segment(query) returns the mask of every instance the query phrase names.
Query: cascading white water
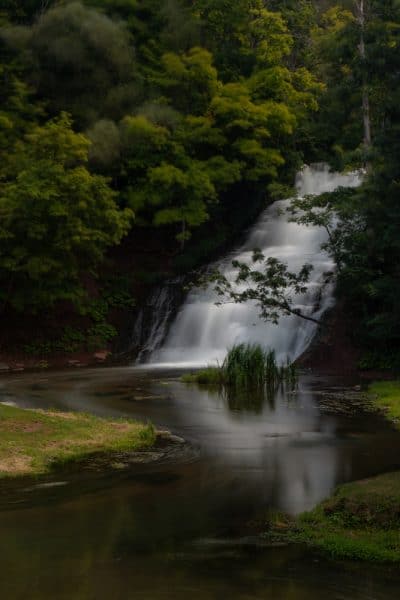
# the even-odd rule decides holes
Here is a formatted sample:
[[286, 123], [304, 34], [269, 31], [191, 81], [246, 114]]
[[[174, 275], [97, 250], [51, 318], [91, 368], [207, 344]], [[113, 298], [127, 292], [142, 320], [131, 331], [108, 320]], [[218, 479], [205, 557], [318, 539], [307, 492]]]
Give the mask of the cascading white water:
[[[151, 355], [150, 362], [162, 366], [201, 366], [223, 360], [229, 347], [240, 342], [256, 343], [275, 350], [278, 361], [293, 360], [302, 354], [312, 340], [316, 330], [316, 324], [293, 315], [282, 317], [276, 325], [259, 320], [257, 307], [253, 303], [216, 305], [218, 297], [211, 286], [207, 289], [195, 289], [191, 291], [171, 327], [163, 346]], [[252, 252], [255, 248], [261, 249], [265, 256], [274, 257], [285, 262], [291, 271], [298, 272], [303, 264], [310, 263], [313, 267], [306, 294], [296, 296], [296, 305], [304, 313], [318, 319], [333, 303], [333, 282], [327, 283], [326, 273], [334, 270], [335, 266], [329, 256], [321, 250], [321, 245], [326, 239], [326, 232], [323, 228], [303, 226], [289, 221], [285, 210], [290, 203], [290, 199], [275, 203], [265, 210], [250, 232], [244, 245], [216, 265], [231, 281], [235, 275], [230, 262], [234, 259], [251, 264]], [[330, 172], [328, 165], [318, 165], [305, 168], [296, 177], [297, 196], [316, 195], [334, 190], [340, 187], [357, 187], [361, 181], [361, 174], [353, 173], [344, 175]]]

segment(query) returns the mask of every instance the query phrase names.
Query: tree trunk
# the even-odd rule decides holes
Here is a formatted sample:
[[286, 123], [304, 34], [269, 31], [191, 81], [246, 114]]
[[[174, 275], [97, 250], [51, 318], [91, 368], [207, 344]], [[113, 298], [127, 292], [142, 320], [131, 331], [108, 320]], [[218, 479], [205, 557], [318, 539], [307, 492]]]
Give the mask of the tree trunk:
[[180, 245], [181, 247], [181, 251], [183, 251], [185, 246], [186, 227], [186, 220], [183, 218], [181, 222], [181, 241]]
[[368, 84], [366, 70], [366, 57], [365, 34], [365, 23], [366, 19], [365, 8], [365, 0], [355, 0], [357, 11], [357, 18], [360, 28], [360, 36], [359, 51], [362, 63], [362, 69], [363, 73], [362, 78], [362, 110], [364, 134], [364, 146], [367, 150], [371, 145], [372, 141], [370, 107]]

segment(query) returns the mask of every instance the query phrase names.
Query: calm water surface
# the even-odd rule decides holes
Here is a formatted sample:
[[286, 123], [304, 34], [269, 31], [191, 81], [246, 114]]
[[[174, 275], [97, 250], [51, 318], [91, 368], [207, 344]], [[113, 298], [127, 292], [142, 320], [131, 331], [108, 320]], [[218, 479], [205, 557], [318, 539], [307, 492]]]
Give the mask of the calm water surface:
[[397, 599], [400, 573], [395, 569], [325, 562], [300, 548], [262, 548], [253, 544], [252, 525], [270, 508], [296, 513], [306, 510], [331, 493], [336, 484], [400, 467], [400, 436], [390, 429], [381, 418], [372, 415], [336, 416], [325, 414], [319, 409], [317, 391], [323, 388], [338, 389], [344, 382], [303, 377], [295, 394], [281, 390], [273, 397], [230, 397], [180, 384], [176, 373], [119, 368], [15, 376], [0, 379], [0, 401], [28, 407], [55, 407], [65, 410], [80, 410], [106, 416], [129, 416], [149, 420], [186, 438], [199, 450], [195, 460], [105, 477], [80, 477], [75, 474], [58, 474], [58, 486], [45, 488], [20, 483], [17, 494], [3, 483], [0, 493], [0, 599], [112, 599], [219, 598], [224, 594], [235, 599], [356, 599]]

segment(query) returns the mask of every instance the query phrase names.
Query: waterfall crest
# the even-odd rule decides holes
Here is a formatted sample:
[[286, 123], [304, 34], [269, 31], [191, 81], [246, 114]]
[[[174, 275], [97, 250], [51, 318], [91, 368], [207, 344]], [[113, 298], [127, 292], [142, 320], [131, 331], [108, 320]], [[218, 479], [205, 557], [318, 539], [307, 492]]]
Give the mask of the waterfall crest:
[[[192, 289], [171, 326], [162, 347], [152, 352], [149, 362], [161, 366], [202, 366], [224, 360], [228, 347], [241, 342], [258, 343], [267, 348], [274, 349], [279, 361], [294, 360], [302, 354], [310, 343], [316, 331], [316, 325], [293, 315], [281, 317], [277, 325], [259, 320], [257, 307], [253, 303], [216, 305], [218, 298], [211, 285], [208, 289]], [[291, 199], [276, 202], [265, 210], [250, 231], [244, 244], [216, 265], [229, 280], [235, 276], [230, 262], [234, 259], [251, 264], [253, 249], [258, 248], [268, 257], [274, 257], [286, 263], [291, 271], [298, 272], [304, 263], [311, 263], [313, 267], [306, 294], [296, 296], [296, 305], [304, 313], [318, 319], [334, 304], [332, 281], [326, 276], [336, 268], [330, 257], [321, 250], [321, 244], [327, 240], [326, 231], [320, 227], [309, 227], [288, 221], [286, 211]], [[357, 173], [344, 174], [332, 173], [327, 165], [314, 165], [299, 172], [296, 178], [297, 195], [301, 197], [333, 191], [339, 187], [357, 187], [361, 181], [361, 175]]]

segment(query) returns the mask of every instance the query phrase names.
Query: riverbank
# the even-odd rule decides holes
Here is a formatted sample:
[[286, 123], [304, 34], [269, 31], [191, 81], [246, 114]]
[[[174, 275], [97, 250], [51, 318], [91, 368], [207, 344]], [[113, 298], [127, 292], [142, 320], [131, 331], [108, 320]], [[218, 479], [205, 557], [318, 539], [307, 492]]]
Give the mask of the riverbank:
[[0, 353], [0, 376], [24, 372], [40, 372], [53, 371], [63, 369], [79, 369], [98, 366], [112, 366], [116, 362], [110, 349], [106, 348], [93, 352], [81, 352], [49, 355], [33, 357], [23, 353]]
[[[319, 505], [312, 511], [302, 515], [293, 523], [287, 522], [287, 532], [282, 535], [288, 541], [306, 544], [336, 559], [345, 559], [383, 562], [400, 563], [400, 472], [394, 472], [344, 485], [338, 488], [332, 497]], [[274, 524], [270, 532], [277, 535], [277, 529]]]
[[[335, 559], [347, 559], [380, 562], [400, 563], [400, 470], [375, 477], [362, 480], [340, 486], [331, 497], [318, 505], [313, 511], [304, 513], [294, 520], [290, 519], [283, 515], [275, 516], [270, 519], [266, 536], [290, 543], [303, 543], [324, 553]], [[368, 402], [371, 407], [380, 411], [400, 429], [400, 381], [374, 383], [369, 387]]]
[[371, 384], [369, 389], [371, 402], [375, 407], [384, 413], [387, 418], [393, 422], [396, 427], [400, 430], [400, 381], [382, 381]]
[[104, 465], [111, 465], [121, 455], [150, 450], [156, 442], [157, 432], [151, 424], [142, 424], [126, 419], [117, 419], [109, 420], [86, 414], [42, 410], [22, 409], [2, 404], [0, 408], [0, 478], [12, 478], [24, 476], [37, 476], [44, 475], [72, 463], [79, 463], [100, 458]]

